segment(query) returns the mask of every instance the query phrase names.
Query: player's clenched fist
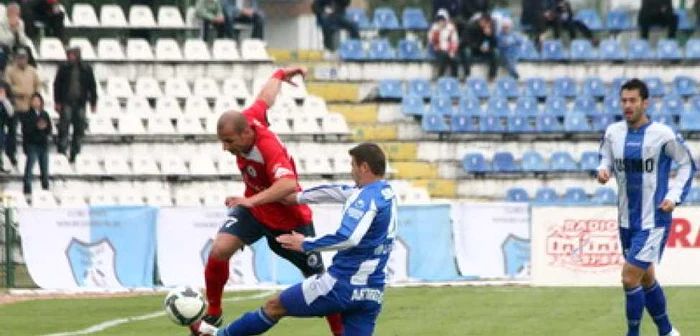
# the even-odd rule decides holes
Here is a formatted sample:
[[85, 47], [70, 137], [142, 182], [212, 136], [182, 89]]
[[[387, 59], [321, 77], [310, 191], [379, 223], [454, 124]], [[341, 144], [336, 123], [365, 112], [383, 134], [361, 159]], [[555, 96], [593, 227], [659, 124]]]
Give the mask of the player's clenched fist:
[[609, 173], [607, 169], [599, 169], [598, 171], [597, 178], [598, 182], [602, 184], [603, 184], [607, 183], [610, 177]]
[[675, 209], [676, 203], [668, 199], [664, 199], [660, 205], [659, 206], [660, 209], [664, 212], [668, 213], [672, 212]]
[[307, 73], [306, 69], [299, 67], [292, 67], [288, 68], [284, 68], [277, 71], [272, 77], [277, 78], [294, 86], [297, 85], [291, 81], [294, 76], [300, 75], [303, 77], [305, 77]]

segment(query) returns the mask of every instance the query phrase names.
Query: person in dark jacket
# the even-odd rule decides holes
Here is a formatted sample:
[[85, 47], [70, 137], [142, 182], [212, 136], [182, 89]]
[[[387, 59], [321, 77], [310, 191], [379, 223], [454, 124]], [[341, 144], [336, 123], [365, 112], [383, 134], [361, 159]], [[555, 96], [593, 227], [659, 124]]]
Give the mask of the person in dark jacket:
[[459, 18], [460, 12], [460, 0], [432, 0], [432, 17], [433, 21], [437, 21], [437, 14], [439, 10], [443, 9], [447, 11], [450, 18], [455, 19]]
[[648, 39], [651, 26], [664, 26], [668, 27], [668, 38], [675, 39], [679, 21], [678, 17], [674, 12], [673, 6], [671, 0], [642, 0], [641, 8], [638, 15], [638, 24], [640, 28], [640, 34], [643, 39]]
[[574, 15], [570, 1], [566, 0], [554, 0], [549, 5], [544, 15], [547, 25], [553, 27], [554, 31], [554, 37], [559, 40], [562, 28], [568, 30], [571, 39], [575, 39], [578, 31], [586, 38], [593, 41], [597, 44], [593, 37], [592, 31], [582, 21], [574, 19]]
[[497, 68], [498, 64], [496, 52], [497, 45], [496, 34], [496, 24], [492, 17], [488, 13], [484, 13], [476, 20], [470, 22], [465, 29], [465, 35], [460, 42], [460, 48], [462, 56], [464, 72], [467, 78], [470, 74], [471, 62], [476, 58], [482, 59], [486, 61], [488, 65], [488, 74], [489, 80], [494, 80], [497, 74]]
[[488, 13], [490, 10], [490, 4], [488, 0], [461, 0], [459, 8], [460, 8], [460, 13], [463, 20], [467, 22], [471, 20], [476, 14], [481, 13]]
[[522, 10], [521, 15], [520, 22], [522, 26], [526, 26], [530, 28], [530, 35], [532, 39], [539, 48], [543, 39], [543, 35], [546, 25], [544, 14], [546, 7], [546, 0], [522, 0], [521, 5]]
[[9, 124], [12, 120], [14, 112], [14, 108], [10, 100], [10, 94], [9, 85], [3, 81], [0, 80], [0, 172], [4, 173], [9, 171], [5, 170], [3, 160], [3, 155], [6, 137], [5, 126]]
[[[88, 65], [81, 62], [80, 49], [72, 48], [67, 51], [68, 61], [59, 67], [53, 84], [55, 109], [60, 115], [58, 141], [58, 152], [65, 155], [70, 141], [70, 151], [69, 160], [72, 164], [79, 153], [87, 124], [85, 106], [88, 102], [93, 113], [96, 112], [97, 97], [96, 82], [92, 68]], [[73, 137], [71, 142], [69, 139], [69, 131], [71, 124], [73, 128]]]
[[24, 152], [27, 157], [24, 175], [24, 194], [32, 194], [32, 188], [33, 170], [34, 164], [38, 161], [40, 169], [41, 187], [45, 190], [49, 190], [48, 151], [49, 138], [52, 133], [52, 126], [50, 116], [44, 109], [44, 100], [40, 93], [34, 93], [31, 99], [31, 110], [27, 113], [26, 117], [22, 122], [22, 133]]
[[39, 33], [35, 22], [40, 22], [44, 24], [46, 28], [46, 36], [52, 37], [56, 37], [66, 42], [64, 33], [65, 29], [64, 22], [65, 14], [60, 8], [57, 0], [23, 0], [21, 12], [23, 20], [26, 26], [25, 28], [27, 36], [33, 40], [37, 40]]
[[359, 30], [357, 24], [345, 17], [345, 9], [350, 5], [350, 0], [315, 0], [312, 4], [312, 11], [316, 16], [318, 25], [321, 27], [322, 31], [324, 48], [330, 53], [334, 52], [336, 48], [334, 41], [335, 33], [340, 29], [346, 29], [351, 38], [356, 39], [360, 39]]

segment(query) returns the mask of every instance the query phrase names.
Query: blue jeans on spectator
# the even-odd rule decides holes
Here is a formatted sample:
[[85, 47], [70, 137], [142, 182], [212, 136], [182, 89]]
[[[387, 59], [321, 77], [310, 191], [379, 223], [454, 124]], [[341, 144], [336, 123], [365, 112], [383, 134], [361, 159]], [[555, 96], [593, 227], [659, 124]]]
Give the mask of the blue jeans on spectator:
[[334, 42], [335, 33], [340, 29], [346, 29], [351, 38], [356, 39], [360, 39], [359, 29], [356, 23], [346, 18], [344, 13], [334, 13], [329, 15], [323, 15], [317, 16], [318, 23], [322, 30], [324, 48], [329, 51], [335, 51], [336, 47]]
[[232, 31], [232, 27], [227, 20], [221, 23], [214, 23], [203, 19], [202, 24], [202, 37], [204, 41], [209, 42], [211, 30], [216, 30], [216, 38], [231, 38], [233, 34]]
[[234, 28], [234, 25], [239, 23], [252, 25], [251, 38], [263, 40], [264, 38], [264, 17], [262, 13], [256, 10], [251, 17], [243, 15], [239, 15], [235, 18], [231, 18], [227, 17], [226, 24], [229, 27], [231, 27], [231, 37], [238, 41], [240, 32]]
[[499, 50], [500, 57], [503, 64], [506, 68], [509, 74], [515, 79], [519, 79], [519, 75], [517, 69], [517, 63], [519, 59], [518, 55], [514, 53], [508, 53], [504, 50]]
[[33, 168], [35, 163], [38, 161], [40, 169], [40, 176], [42, 189], [47, 190], [49, 189], [48, 153], [48, 144], [33, 144], [24, 144], [25, 155], [27, 156], [23, 182], [24, 182], [24, 194], [31, 194], [32, 190]]

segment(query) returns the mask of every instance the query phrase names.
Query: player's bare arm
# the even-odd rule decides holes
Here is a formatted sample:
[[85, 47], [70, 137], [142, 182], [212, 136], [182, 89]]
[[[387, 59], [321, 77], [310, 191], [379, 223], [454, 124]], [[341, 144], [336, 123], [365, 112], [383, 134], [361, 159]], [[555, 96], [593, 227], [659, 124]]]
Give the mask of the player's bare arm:
[[284, 68], [277, 71], [273, 75], [263, 87], [257, 97], [257, 99], [265, 102], [269, 106], [273, 105], [280, 90], [282, 82], [285, 82], [297, 86], [290, 80], [297, 75], [301, 75], [303, 78], [306, 74], [306, 70], [299, 67], [294, 67], [292, 68]]
[[225, 202], [227, 207], [232, 207], [238, 205], [249, 207], [265, 204], [284, 201], [290, 195], [295, 194], [296, 186], [296, 180], [289, 178], [281, 178], [272, 184], [272, 186], [263, 191], [248, 198], [243, 197], [231, 196], [227, 197]]

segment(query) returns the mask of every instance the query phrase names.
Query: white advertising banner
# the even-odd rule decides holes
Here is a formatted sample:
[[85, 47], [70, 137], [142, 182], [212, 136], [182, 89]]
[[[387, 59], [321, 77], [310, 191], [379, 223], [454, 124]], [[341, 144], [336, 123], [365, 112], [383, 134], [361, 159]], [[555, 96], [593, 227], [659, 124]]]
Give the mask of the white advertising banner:
[[[620, 284], [621, 268], [624, 262], [619, 237], [617, 218], [617, 207], [532, 207], [532, 283], [536, 285], [555, 286], [580, 286], [597, 285], [616, 286]], [[700, 285], [700, 268], [687, 266], [691, 263], [700, 260], [700, 207], [679, 207], [674, 212], [674, 217], [661, 263], [657, 267], [657, 276], [663, 284], [688, 285]]]
[[468, 277], [491, 278], [500, 278], [527, 277], [529, 270], [530, 247], [529, 210], [528, 204], [518, 203], [455, 203], [452, 207], [453, 230], [457, 262], [460, 274]]

